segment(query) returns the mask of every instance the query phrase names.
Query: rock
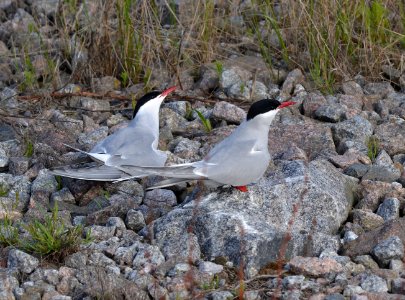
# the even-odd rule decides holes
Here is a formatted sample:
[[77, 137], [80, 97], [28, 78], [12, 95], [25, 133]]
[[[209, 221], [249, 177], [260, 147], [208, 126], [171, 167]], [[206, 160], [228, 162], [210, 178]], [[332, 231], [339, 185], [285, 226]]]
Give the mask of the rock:
[[385, 220], [383, 221], [387, 221], [399, 218], [399, 213], [400, 203], [398, 199], [396, 198], [388, 198], [383, 201], [383, 203], [378, 207], [377, 214], [379, 215]]
[[137, 205], [141, 204], [144, 197], [144, 191], [142, 186], [139, 182], [132, 180], [127, 180], [129, 181], [117, 182], [119, 183], [114, 183], [106, 187], [107, 191], [108, 191], [112, 194], [117, 193], [123, 195], [131, 196], [133, 202]]
[[72, 133], [70, 134], [76, 135], [80, 134], [83, 130], [83, 121], [68, 117], [56, 110], [53, 110], [50, 112], [51, 116], [51, 121], [57, 129], [59, 129], [65, 132]]
[[380, 226], [384, 223], [384, 219], [380, 216], [373, 213], [372, 212], [358, 209], [354, 209], [356, 210], [353, 210], [353, 223], [358, 224], [364, 228], [364, 230], [368, 231], [376, 228]]
[[[114, 77], [110, 76], [105, 76], [101, 78], [92, 78], [91, 81], [91, 85], [93, 89], [96, 93], [100, 93], [103, 94], [119, 89], [121, 84], [119, 80]], [[105, 102], [109, 104], [108, 101], [103, 101], [101, 102]]]
[[0, 271], [0, 297], [4, 296], [4, 299], [14, 299], [13, 292], [13, 291], [19, 287], [19, 283], [17, 279], [9, 273], [4, 269]]
[[51, 196], [51, 202], [63, 202], [72, 204], [76, 204], [76, 201], [74, 197], [68, 188], [64, 187], [63, 188], [59, 190], [52, 193]]
[[30, 165], [30, 158], [26, 157], [10, 157], [9, 162], [9, 170], [11, 174], [16, 175], [21, 175], [23, 174], [29, 169]]
[[404, 265], [402, 261], [403, 260], [393, 259], [392, 259], [389, 264], [389, 269], [400, 272], [404, 270]]
[[366, 144], [366, 139], [373, 134], [373, 127], [371, 123], [367, 120], [359, 116], [356, 116], [351, 119], [342, 122], [336, 123], [338, 124], [332, 126], [332, 130], [333, 138], [338, 145], [342, 143], [347, 140], [356, 141]]
[[200, 159], [198, 152], [201, 146], [201, 143], [197, 141], [188, 139], [186, 138], [180, 137], [178, 138], [177, 138], [169, 144], [169, 148], [171, 148], [171, 144], [174, 143], [177, 145], [173, 148], [173, 154], [187, 161], [196, 161]]
[[141, 212], [137, 210], [132, 209], [128, 211], [126, 218], [126, 224], [128, 228], [137, 232], [146, 226], [145, 220], [143, 215], [142, 212]]
[[211, 300], [224, 300], [233, 299], [234, 297], [234, 295], [229, 291], [214, 291], [208, 294], [208, 299]]
[[315, 118], [316, 118], [322, 121], [336, 123], [336, 122], [340, 122], [343, 118], [345, 111], [339, 104], [336, 104], [332, 105], [322, 105], [317, 109], [316, 110], [314, 114]]
[[361, 294], [365, 292], [360, 286], [350, 285], [348, 285], [344, 290], [343, 295], [346, 297], [352, 297], [356, 295], [357, 294]]
[[346, 231], [343, 238], [344, 242], [345, 243], [349, 242], [358, 238], [358, 235], [352, 231]]
[[305, 276], [301, 275], [293, 275], [291, 276], [287, 276], [282, 279], [282, 284], [284, 288], [289, 289], [301, 289], [303, 282], [304, 284]]
[[403, 229], [405, 225], [405, 218], [400, 218], [400, 219], [389, 221], [380, 227], [365, 233], [359, 236], [359, 238], [344, 245], [344, 254], [352, 257], [364, 254], [371, 253], [374, 247], [380, 242], [393, 236], [398, 236], [403, 243], [405, 240], [405, 233]]
[[362, 275], [360, 284], [361, 288], [369, 292], [387, 292], [388, 290], [387, 281], [382, 278], [376, 275], [372, 274], [364, 274]]
[[[86, 224], [105, 224], [110, 217], [119, 217], [124, 220], [128, 211], [136, 207], [136, 204], [130, 196], [122, 194], [114, 194], [105, 202], [105, 207], [100, 208], [100, 203], [103, 199], [103, 197], [99, 198], [96, 202], [95, 200], [94, 203], [96, 210], [88, 215], [86, 219]], [[91, 209], [91, 202], [88, 206], [89, 209]]]
[[343, 81], [342, 86], [343, 92], [347, 95], [357, 96], [361, 96], [364, 95], [362, 88], [357, 82], [353, 81]]
[[177, 200], [176, 196], [173, 191], [164, 189], [153, 189], [155, 190], [148, 191], [146, 192], [144, 200], [144, 204], [148, 205], [149, 206], [169, 206], [169, 207], [177, 205]]
[[325, 98], [322, 94], [313, 93], [309, 93], [302, 103], [302, 108], [305, 116], [312, 117], [316, 114], [314, 113], [323, 106], [329, 107]]
[[387, 266], [392, 259], [402, 259], [404, 255], [404, 247], [403, 243], [400, 238], [396, 236], [392, 236], [392, 237], [382, 241], [375, 246], [372, 252], [378, 263], [382, 266]]
[[364, 86], [364, 90], [365, 94], [376, 94], [380, 96], [382, 98], [384, 98], [391, 93], [394, 92], [394, 89], [389, 82], [372, 82], [374, 83], [369, 83]]
[[391, 284], [391, 292], [397, 294], [405, 295], [405, 279], [403, 278], [397, 278], [393, 280]]
[[146, 245], [146, 246], [140, 249], [139, 250], [135, 256], [133, 260], [132, 264], [134, 268], [141, 268], [147, 273], [151, 272], [154, 269], [165, 261], [165, 259], [163, 255], [160, 251], [158, 247], [153, 245]]
[[188, 118], [188, 117], [191, 112], [191, 106], [190, 102], [186, 101], [173, 101], [175, 102], [171, 102], [163, 103], [163, 107], [165, 107], [169, 108], [177, 113], [182, 116], [186, 118]]
[[320, 277], [328, 276], [329, 275], [338, 273], [343, 272], [343, 267], [333, 259], [329, 258], [320, 259], [315, 257], [306, 257], [296, 256], [288, 263], [290, 270], [294, 273], [299, 274], [303, 274], [307, 276]]
[[[198, 200], [198, 214], [193, 214], [193, 206], [195, 200], [186, 205], [181, 209], [176, 209], [159, 219], [155, 221], [154, 228], [155, 238], [166, 258], [172, 257], [180, 251], [174, 249], [185, 248], [177, 240], [184, 241], [185, 230], [192, 225], [191, 229], [198, 237], [198, 241], [202, 251], [207, 259], [223, 256], [237, 265], [240, 261], [241, 255], [241, 243], [249, 246], [243, 255], [246, 276], [253, 276], [262, 268], [269, 263], [277, 261], [280, 247], [286, 235], [287, 225], [290, 219], [294, 218], [293, 226], [288, 231], [291, 239], [287, 246], [286, 259], [294, 255], [313, 254], [318, 254], [325, 249], [338, 249], [339, 242], [334, 235], [348, 214], [351, 207], [350, 197], [354, 183], [350, 177], [344, 176], [326, 161], [317, 160], [312, 162], [307, 166], [299, 161], [284, 161], [280, 166], [281, 171], [261, 180], [258, 184], [249, 188], [251, 195], [243, 194], [233, 190], [226, 190], [209, 194], [203, 198]], [[297, 214], [293, 213], [295, 207], [291, 199], [296, 199], [297, 195], [302, 195]], [[330, 210], [331, 206], [338, 210]], [[306, 208], [301, 213], [301, 208]], [[311, 239], [307, 238], [311, 233]]]
[[379, 125], [375, 128], [375, 134], [380, 142], [380, 146], [391, 156], [402, 153], [405, 153], [405, 121], [398, 117], [393, 117], [388, 120], [388, 122], [385, 122]]
[[218, 72], [214, 69], [209, 67], [203, 66], [200, 69], [200, 78], [196, 84], [195, 83], [195, 87], [205, 92], [209, 92], [213, 90], [219, 86], [219, 76]]
[[370, 167], [370, 166], [358, 163], [355, 163], [348, 167], [344, 170], [344, 174], [357, 178], [362, 178], [368, 171]]
[[105, 240], [114, 236], [116, 229], [115, 227], [108, 227], [97, 225], [93, 225], [88, 227], [87, 228], [86, 226], [85, 231], [88, 236], [89, 234], [91, 238], [95, 240]]
[[246, 80], [247, 82], [251, 76], [250, 72], [238, 66], [233, 66], [233, 67], [225, 69], [220, 75], [219, 84], [221, 88], [225, 90], [230, 88], [235, 85], [240, 87], [241, 85], [245, 84]]
[[286, 78], [283, 84], [282, 85], [282, 91], [283, 93], [291, 95], [295, 86], [296, 85], [303, 82], [304, 80], [304, 76], [300, 69], [295, 69], [289, 73]]
[[358, 263], [356, 264], [361, 264], [365, 267], [372, 270], [376, 270], [380, 268], [379, 267], [378, 265], [373, 259], [370, 255], [361, 255], [354, 258], [354, 262]]
[[269, 136], [269, 151], [274, 160], [280, 157], [291, 147], [297, 147], [305, 152], [306, 156], [311, 160], [315, 158], [326, 154], [327, 153], [332, 153], [336, 154], [335, 147], [332, 137], [331, 130], [319, 124], [310, 123], [302, 124], [280, 124], [278, 127], [275, 121], [272, 122], [275, 124], [270, 127]]
[[367, 172], [362, 178], [364, 180], [372, 180], [386, 182], [393, 182], [399, 179], [401, 171], [395, 168], [389, 168], [381, 166], [373, 165], [371, 166], [370, 166]]
[[106, 126], [102, 126], [90, 132], [86, 132], [79, 135], [78, 139], [78, 143], [87, 151], [91, 150], [96, 144], [104, 139], [108, 136], [108, 127]]
[[15, 268], [19, 270], [19, 271], [23, 273], [28, 274], [35, 270], [39, 264], [39, 260], [36, 258], [24, 252], [17, 249], [12, 249], [11, 251], [10, 249], [8, 256], [7, 267], [10, 269]]
[[202, 272], [204, 272], [213, 275], [222, 272], [224, 268], [222, 267], [224, 266], [220, 265], [210, 262], [208, 262], [202, 261], [198, 266], [199, 270]]
[[214, 117], [220, 120], [224, 120], [232, 123], [239, 124], [246, 119], [246, 112], [242, 109], [238, 107], [237, 106], [224, 101], [220, 101], [215, 104], [213, 111], [213, 117]]

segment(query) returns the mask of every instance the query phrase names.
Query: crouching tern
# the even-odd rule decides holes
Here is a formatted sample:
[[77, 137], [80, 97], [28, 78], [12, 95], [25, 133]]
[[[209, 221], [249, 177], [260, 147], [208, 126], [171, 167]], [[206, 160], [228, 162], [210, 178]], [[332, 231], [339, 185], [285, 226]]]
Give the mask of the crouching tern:
[[49, 171], [54, 175], [86, 180], [103, 181], [108, 181], [125, 180], [131, 178], [141, 177], [145, 175], [142, 171], [134, 170], [129, 170], [120, 166], [128, 164], [135, 166], [154, 166], [159, 167], [164, 166], [168, 156], [163, 152], [158, 150], [159, 130], [159, 111], [161, 104], [168, 94], [175, 90], [177, 87], [171, 87], [161, 92], [151, 92], [146, 94], [137, 101], [133, 114], [133, 118], [129, 123], [127, 127], [120, 129], [97, 144], [88, 152], [83, 151], [67, 145], [66, 146], [87, 155], [94, 161], [99, 163], [95, 166], [81, 168], [65, 167], [59, 167]]
[[193, 180], [206, 180], [213, 181], [209, 185], [231, 185], [244, 192], [248, 191], [246, 185], [258, 181], [263, 175], [267, 168], [270, 161], [270, 155], [268, 149], [268, 134], [270, 126], [276, 115], [281, 109], [289, 106], [295, 104], [295, 102], [289, 101], [281, 103], [276, 100], [265, 99], [253, 103], [248, 111], [247, 118], [232, 134], [219, 143], [205, 156], [203, 160], [191, 163], [181, 164], [164, 167], [158, 167], [150, 166], [146, 167], [132, 166], [126, 164], [121, 167], [134, 172], [146, 173], [152, 175], [159, 175], [169, 177], [169, 179], [160, 182], [148, 189], [167, 187], [176, 184]]

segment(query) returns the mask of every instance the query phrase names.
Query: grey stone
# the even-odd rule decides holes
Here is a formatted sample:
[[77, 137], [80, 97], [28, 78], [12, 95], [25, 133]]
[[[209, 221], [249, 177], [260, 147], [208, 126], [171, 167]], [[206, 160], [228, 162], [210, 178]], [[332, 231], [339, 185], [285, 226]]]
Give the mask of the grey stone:
[[405, 295], [405, 279], [403, 278], [396, 278], [392, 280], [391, 285], [391, 292], [397, 294]]
[[51, 113], [51, 121], [55, 126], [57, 128], [63, 131], [69, 132], [76, 135], [76, 134], [80, 134], [83, 130], [83, 121], [68, 117], [56, 110], [52, 110]]
[[93, 226], [86, 227], [85, 230], [87, 234], [90, 234], [90, 237], [96, 240], [104, 240], [114, 236], [116, 229], [115, 227], [108, 227], [97, 225], [91, 225]]
[[234, 299], [234, 295], [229, 291], [213, 291], [208, 295], [208, 299], [211, 300], [227, 300]]
[[333, 293], [335, 294], [330, 294], [325, 297], [324, 300], [345, 300], [345, 297], [341, 294]]
[[372, 180], [386, 182], [393, 182], [400, 178], [400, 174], [400, 170], [399, 170], [395, 168], [389, 168], [381, 166], [373, 165], [368, 169], [368, 170], [366, 174], [362, 177], [362, 180]]
[[329, 107], [325, 98], [322, 94], [314, 93], [309, 93], [306, 98], [305, 97], [302, 104], [302, 108], [305, 115], [309, 117], [313, 117], [318, 109], [324, 106]]
[[238, 85], [239, 86], [244, 83], [251, 77], [251, 73], [248, 71], [238, 66], [233, 66], [233, 67], [225, 69], [220, 75], [219, 83], [221, 88], [223, 89], [227, 89], [234, 85]]
[[64, 202], [72, 204], [76, 204], [76, 201], [74, 197], [70, 191], [67, 187], [63, 187], [63, 188], [59, 190], [52, 193], [51, 196], [51, 201], [53, 202], [57, 201], [58, 202]]
[[357, 178], [362, 178], [368, 171], [370, 167], [370, 166], [359, 163], [355, 163], [344, 170], [344, 174]]
[[287, 276], [282, 279], [282, 284], [284, 288], [289, 289], [301, 289], [301, 287], [305, 279], [305, 276], [301, 275], [293, 275], [291, 276]]
[[396, 259], [392, 259], [389, 264], [389, 269], [396, 271], [398, 271], [400, 272], [404, 270], [404, 262], [403, 264], [402, 260]]
[[11, 174], [16, 175], [21, 175], [23, 174], [29, 169], [30, 165], [30, 158], [26, 157], [10, 157], [9, 160], [9, 170]]
[[395, 91], [394, 90], [394, 89], [389, 82], [371, 82], [373, 83], [368, 83], [364, 86], [364, 90], [365, 94], [374, 94], [378, 95], [382, 98], [384, 98], [389, 94]]
[[177, 143], [173, 150], [173, 154], [174, 154], [179, 157], [186, 160], [186, 162], [190, 161], [196, 161], [200, 159], [200, 157], [198, 154], [199, 148], [201, 147], [201, 143], [200, 142], [181, 137], [178, 139], [180, 140], [176, 139]]
[[405, 153], [405, 120], [401, 118], [397, 117], [391, 117], [388, 121], [381, 124], [376, 127], [374, 134], [378, 137], [380, 144], [385, 151], [391, 156], [402, 153]]
[[135, 242], [128, 246], [121, 246], [117, 248], [114, 255], [114, 259], [118, 264], [123, 265], [123, 264], [132, 266], [132, 263], [135, 255], [140, 248], [142, 246], [140, 242], [136, 241]]
[[137, 232], [146, 226], [145, 220], [143, 215], [141, 211], [133, 209], [132, 209], [128, 211], [125, 222], [128, 228]]
[[109, 111], [110, 109], [110, 102], [109, 102], [105, 100], [98, 100], [91, 98], [87, 98], [84, 97], [80, 98], [80, 107], [86, 109], [84, 110], [97, 111]]
[[111, 227], [115, 227], [117, 229], [121, 230], [125, 230], [126, 228], [126, 226], [123, 220], [119, 217], [109, 217], [107, 221], [106, 226]]
[[162, 287], [159, 283], [155, 282], [154, 283], [150, 283], [147, 288], [149, 293], [152, 297], [154, 299], [168, 299], [168, 292], [166, 288]]
[[341, 121], [343, 118], [345, 111], [339, 104], [334, 104], [336, 105], [323, 105], [318, 108], [315, 112], [315, 114], [314, 114], [316, 118], [322, 121], [335, 123]]
[[332, 132], [334, 140], [339, 144], [347, 140], [356, 141], [361, 142], [359, 143], [366, 144], [367, 137], [370, 137], [373, 133], [373, 127], [371, 123], [367, 120], [359, 116], [356, 116], [351, 119], [340, 122], [332, 126]]
[[295, 86], [298, 84], [303, 82], [304, 80], [304, 76], [301, 70], [299, 69], [295, 69], [289, 73], [286, 78], [282, 85], [282, 92], [291, 95]]
[[354, 209], [353, 212], [353, 223], [355, 224], [359, 224], [366, 231], [374, 229], [380, 226], [384, 223], [384, 219], [380, 216], [369, 211], [358, 209]]
[[376, 275], [372, 274], [365, 274], [361, 277], [360, 284], [361, 288], [365, 290], [365, 291], [372, 292], [383, 293], [388, 291], [388, 288], [386, 280]]
[[205, 92], [209, 92], [213, 90], [219, 86], [219, 76], [218, 72], [214, 69], [206, 66], [202, 66], [200, 69], [200, 78], [196, 84], [194, 86]]
[[78, 269], [82, 268], [87, 265], [88, 259], [88, 255], [85, 253], [81, 252], [78, 252], [74, 253], [65, 258], [65, 265], [68, 267]]
[[107, 190], [112, 194], [117, 193], [119, 194], [131, 196], [132, 201], [137, 205], [141, 204], [144, 196], [144, 191], [142, 186], [139, 182], [131, 180], [127, 180], [129, 181], [125, 181], [117, 183], [112, 184], [108, 186], [107, 185]]
[[350, 231], [346, 231], [343, 238], [345, 244], [346, 243], [352, 241], [358, 238], [358, 236], [355, 232], [348, 230]]
[[144, 200], [144, 204], [145, 204], [152, 207], [167, 206], [169, 207], [177, 205], [177, 200], [176, 196], [173, 191], [164, 189], [153, 189], [155, 190], [148, 191], [146, 192]]
[[378, 265], [373, 259], [370, 255], [359, 255], [361, 256], [357, 256], [354, 258], [354, 262], [364, 265], [367, 268], [372, 270], [376, 270], [380, 268], [379, 267]]
[[224, 268], [222, 267], [224, 266], [220, 265], [210, 262], [202, 261], [198, 266], [199, 270], [202, 272], [210, 274], [216, 274], [222, 272]]
[[166, 107], [171, 109], [183, 117], [187, 118], [188, 116], [191, 112], [191, 104], [187, 101], [175, 101], [173, 102], [163, 103], [163, 107]]
[[145, 246], [139, 249], [133, 260], [132, 264], [134, 268], [142, 268], [145, 272], [149, 273], [152, 269], [161, 264], [165, 261], [165, 259], [163, 255], [160, 251], [158, 247], [153, 245], [145, 245]]
[[397, 198], [386, 198], [379, 206], [377, 212], [377, 214], [381, 216], [384, 220], [385, 221], [393, 220], [400, 217], [399, 216], [400, 203]]
[[39, 264], [39, 260], [36, 258], [24, 252], [17, 249], [13, 249], [9, 251], [7, 264], [8, 268], [16, 268], [20, 271], [24, 273], [28, 274], [35, 270]]
[[246, 112], [242, 109], [237, 106], [230, 103], [223, 101], [219, 101], [221, 102], [216, 102], [216, 103], [213, 110], [213, 117], [214, 117], [220, 120], [224, 120], [232, 123], [239, 124], [246, 119]]
[[343, 81], [342, 86], [343, 92], [347, 95], [354, 95], [352, 96], [362, 95], [364, 94], [362, 88], [357, 82], [353, 81]]
[[19, 287], [19, 283], [16, 277], [12, 276], [9, 272], [7, 272], [3, 269], [4, 270], [0, 270], [0, 293], [4, 293], [5, 296], [7, 294], [5, 293], [10, 293], [12, 295], [13, 290], [14, 290]]
[[372, 252], [373, 255], [381, 266], [387, 266], [390, 260], [395, 259], [402, 259], [404, 256], [404, 246], [401, 240], [398, 236], [393, 236], [389, 238], [382, 241], [375, 246]]
[[0, 196], [0, 200], [2, 204], [0, 207], [0, 212], [2, 209], [10, 211], [14, 210], [23, 211], [26, 207], [29, 201], [30, 197], [31, 183], [26, 176], [13, 176], [10, 174], [0, 173], [0, 186], [2, 190], [6, 195]]
[[[120, 84], [119, 80], [114, 77], [110, 76], [103, 76], [105, 77], [97, 78], [92, 78], [91, 81], [91, 85], [95, 92], [100, 93], [108, 93], [108, 92], [116, 90], [120, 88]], [[109, 102], [104, 100], [96, 100], [87, 98], [83, 98], [81, 99], [91, 100], [99, 102], [96, 106], [107, 106], [108, 104], [108, 109], [106, 110], [109, 110]]]
[[104, 139], [108, 136], [108, 127], [106, 126], [102, 126], [90, 132], [80, 134], [78, 138], [78, 142], [84, 149], [89, 150], [93, 148], [97, 143]]
[[96, 252], [92, 253], [91, 253], [88, 258], [88, 265], [98, 266], [100, 267], [111, 266], [115, 266], [115, 264], [114, 260], [111, 259], [106, 256], [102, 253]]
[[[355, 186], [355, 180], [338, 172], [330, 163], [322, 160], [311, 161], [307, 167], [303, 162], [295, 161], [283, 161], [278, 172], [260, 180], [257, 184], [249, 188], [249, 193], [241, 193], [237, 191], [227, 189], [212, 193], [198, 200], [197, 213], [193, 213], [194, 205], [197, 200], [193, 200], [181, 209], [176, 209], [154, 222], [154, 236], [166, 258], [175, 257], [180, 257], [180, 249], [187, 248], [187, 235], [191, 234], [185, 230], [189, 227], [198, 237], [199, 246], [207, 259], [223, 256], [238, 265], [243, 254], [246, 276], [253, 276], [264, 266], [277, 260], [277, 254], [285, 237], [288, 222], [293, 216], [294, 220], [292, 228], [288, 229], [291, 237], [286, 254], [286, 259], [309, 250], [312, 255], [318, 254], [325, 249], [339, 249], [339, 240], [335, 235], [340, 226], [346, 219], [351, 208], [353, 196], [352, 190]], [[301, 195], [299, 211], [304, 208], [306, 210], [292, 216], [296, 195]], [[241, 254], [242, 244], [250, 246], [244, 249], [245, 253]], [[311, 241], [307, 238], [310, 233], [307, 228], [311, 228]]]

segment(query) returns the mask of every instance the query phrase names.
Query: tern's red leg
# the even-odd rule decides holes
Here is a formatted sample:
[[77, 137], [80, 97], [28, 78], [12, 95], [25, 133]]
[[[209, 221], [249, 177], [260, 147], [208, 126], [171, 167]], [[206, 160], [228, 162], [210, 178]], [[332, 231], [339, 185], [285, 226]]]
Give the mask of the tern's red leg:
[[248, 190], [247, 186], [235, 186], [235, 188], [242, 192], [248, 192]]

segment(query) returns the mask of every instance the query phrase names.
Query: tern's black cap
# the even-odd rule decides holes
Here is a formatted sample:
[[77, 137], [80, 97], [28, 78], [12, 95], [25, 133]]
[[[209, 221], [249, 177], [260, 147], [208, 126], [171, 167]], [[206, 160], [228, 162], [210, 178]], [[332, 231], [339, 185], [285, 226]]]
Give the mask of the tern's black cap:
[[136, 103], [135, 109], [134, 109], [133, 113], [133, 117], [134, 119], [136, 115], [139, 110], [144, 104], [160, 95], [163, 92], [157, 91], [153, 91], [151, 92], [150, 92], [141, 97]]
[[269, 111], [277, 109], [280, 105], [281, 104], [278, 100], [263, 99], [253, 103], [249, 109], [247, 116], [247, 120], [253, 119], [257, 115], [265, 113]]

